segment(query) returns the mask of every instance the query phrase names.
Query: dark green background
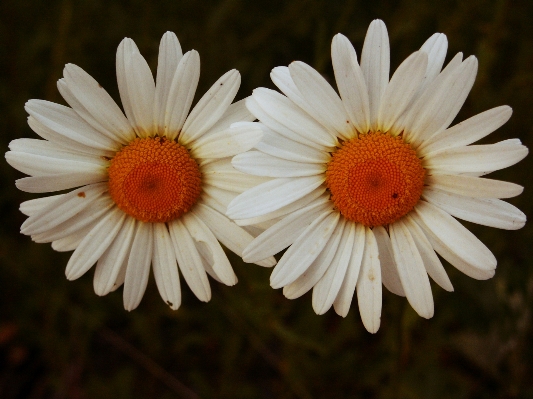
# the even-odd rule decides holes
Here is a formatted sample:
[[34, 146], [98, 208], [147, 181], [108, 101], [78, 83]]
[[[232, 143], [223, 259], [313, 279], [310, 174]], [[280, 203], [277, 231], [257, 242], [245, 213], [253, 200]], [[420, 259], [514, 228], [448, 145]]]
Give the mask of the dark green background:
[[[531, 224], [518, 231], [504, 231], [468, 224], [472, 231], [486, 243], [500, 261], [495, 278], [488, 281], [475, 281], [446, 265], [456, 291], [448, 294], [433, 284], [436, 313], [431, 321], [418, 317], [404, 299], [384, 291], [381, 329], [373, 336], [362, 327], [356, 304], [344, 320], [332, 311], [321, 317], [312, 312], [310, 294], [292, 302], [268, 286], [270, 270], [240, 263], [234, 255], [231, 259], [240, 281], [234, 288], [214, 283], [211, 303], [200, 303], [183, 283], [183, 305], [174, 313], [161, 300], [152, 279], [139, 309], [129, 313], [123, 310], [121, 290], [100, 299], [92, 289], [92, 271], [77, 281], [67, 282], [63, 273], [70, 253], [55, 253], [49, 245], [36, 244], [18, 232], [24, 217], [18, 210], [20, 202], [37, 196], [16, 191], [13, 181], [23, 175], [2, 162], [0, 166], [0, 304], [0, 398], [178, 398], [182, 397], [229, 398], [533, 398], [532, 295], [533, 245]], [[483, 141], [488, 143], [516, 137], [532, 148], [533, 2], [529, 0], [352, 1], [284, 0], [141, 1], [65, 0], [37, 1], [4, 0], [0, 2], [0, 149], [5, 152], [10, 139], [36, 136], [27, 126], [23, 104], [32, 97], [62, 102], [55, 85], [66, 62], [76, 63], [92, 75], [118, 100], [115, 76], [115, 51], [124, 36], [132, 37], [155, 71], [159, 41], [167, 29], [177, 33], [184, 50], [196, 49], [200, 52], [202, 67], [198, 93], [202, 93], [222, 74], [233, 67], [240, 70], [243, 82], [238, 97], [243, 99], [257, 86], [273, 87], [268, 74], [273, 67], [301, 59], [331, 78], [330, 40], [339, 31], [350, 37], [359, 54], [370, 20], [381, 17], [389, 29], [393, 69], [437, 30], [446, 34], [450, 42], [448, 60], [458, 51], [479, 57], [479, 73], [473, 89], [457, 120], [462, 120], [487, 109], [508, 103], [515, 111], [510, 122]], [[526, 186], [524, 194], [510, 201], [529, 215], [532, 209], [531, 156], [518, 165], [493, 175]]]

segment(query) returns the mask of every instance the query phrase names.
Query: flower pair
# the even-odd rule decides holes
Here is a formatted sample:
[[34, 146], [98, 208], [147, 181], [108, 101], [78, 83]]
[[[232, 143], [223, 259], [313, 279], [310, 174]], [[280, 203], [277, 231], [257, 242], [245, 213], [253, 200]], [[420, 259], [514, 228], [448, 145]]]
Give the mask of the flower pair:
[[332, 60], [339, 95], [316, 70], [301, 62], [273, 69], [271, 78], [283, 94], [259, 87], [249, 98], [232, 104], [240, 84], [240, 74], [233, 69], [221, 77], [190, 111], [200, 73], [199, 55], [194, 50], [183, 55], [176, 35], [166, 32], [161, 42], [156, 80], [131, 38], [122, 40], [117, 52], [117, 80], [125, 115], [102, 87], [79, 67], [68, 64], [57, 86], [70, 107], [33, 99], [26, 104], [29, 126], [45, 140], [21, 139], [12, 141], [6, 159], [15, 168], [31, 176], [16, 181], [19, 189], [35, 193], [76, 189], [68, 193], [23, 202], [20, 210], [29, 217], [20, 230], [37, 242], [50, 242], [57, 251], [74, 250], [66, 269], [67, 279], [77, 279], [95, 264], [94, 291], [102, 296], [124, 284], [124, 306], [131, 311], [141, 302], [152, 266], [159, 293], [173, 310], [181, 305], [180, 273], [199, 300], [209, 301], [211, 293], [207, 275], [229, 286], [238, 282], [221, 244], [248, 262], [268, 267], [276, 265], [275, 254], [289, 247], [272, 272], [271, 285], [292, 300], [313, 289], [312, 306], [319, 315], [333, 306], [338, 314], [346, 317], [355, 293], [364, 325], [372, 333], [379, 329], [383, 285], [393, 293], [404, 296], [422, 317], [433, 316], [433, 301], [428, 275], [445, 290], [454, 290], [437, 254], [474, 279], [492, 278], [497, 261], [488, 249], [453, 217], [506, 230], [523, 227], [526, 215], [501, 199], [520, 195], [522, 186], [480, 177], [516, 163], [529, 152], [517, 139], [488, 145], [470, 145], [505, 124], [512, 112], [508, 106], [494, 108], [449, 128], [474, 84], [477, 67], [475, 56], [463, 61], [460, 52], [442, 69], [447, 48], [446, 36], [437, 33], [401, 64], [389, 80], [389, 41], [384, 22], [376, 20], [369, 27], [360, 61], [350, 41], [339, 33], [332, 41]]

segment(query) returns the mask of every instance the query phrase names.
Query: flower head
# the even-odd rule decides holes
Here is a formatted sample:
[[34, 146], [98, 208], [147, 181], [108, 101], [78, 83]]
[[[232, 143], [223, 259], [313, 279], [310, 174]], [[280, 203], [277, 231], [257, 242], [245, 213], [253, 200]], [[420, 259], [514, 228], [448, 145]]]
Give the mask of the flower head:
[[[66, 267], [67, 278], [72, 280], [80, 277], [96, 263], [94, 286], [97, 295], [104, 295], [124, 284], [124, 305], [129, 311], [138, 306], [145, 292], [151, 265], [161, 297], [173, 309], [180, 307], [181, 297], [178, 267], [190, 288], [201, 301], [209, 301], [211, 294], [207, 274], [227, 285], [235, 284], [237, 279], [220, 243], [239, 255], [258, 230], [241, 228], [224, 216], [227, 203], [245, 189], [265, 180], [247, 176], [231, 168], [231, 157], [249, 149], [261, 139], [262, 133], [241, 100], [231, 105], [240, 85], [240, 74], [235, 70], [229, 71], [215, 83], [190, 112], [200, 73], [199, 54], [193, 50], [184, 55], [174, 33], [166, 32], [161, 41], [156, 82], [147, 63], [131, 39], [124, 39], [118, 48], [116, 66], [119, 90], [125, 114], [103, 88], [81, 68], [69, 63], [64, 70], [64, 78], [58, 81], [58, 88], [70, 107], [39, 100], [30, 100], [26, 105], [29, 126], [45, 140], [21, 139], [12, 141], [5, 158], [13, 167], [31, 176], [17, 180], [17, 187], [25, 192], [42, 193], [78, 188], [71, 192], [27, 201], [21, 205], [21, 211], [29, 216], [20, 230], [37, 242], [52, 242], [52, 247], [59, 251], [75, 250]], [[276, 262], [271, 258], [258, 264], [271, 266]], [[240, 186], [233, 183], [243, 176]]]
[[462, 272], [476, 279], [487, 279], [494, 275], [497, 262], [490, 250], [454, 218], [503, 229], [519, 229], [525, 224], [525, 215], [515, 207], [500, 200], [521, 194], [522, 186], [481, 177], [486, 174], [512, 165], [524, 158], [529, 151], [516, 139], [488, 145], [470, 145], [503, 125], [512, 114], [508, 106], [497, 107], [449, 128], [474, 84], [478, 62], [473, 56], [463, 60], [460, 52], [442, 69], [447, 48], [446, 35], [435, 34], [403, 62], [389, 80], [389, 46], [387, 30], [383, 22], [376, 20], [370, 25], [359, 62], [352, 44], [340, 33], [332, 41], [332, 61], [339, 95], [319, 73], [303, 62], [294, 62], [288, 67], [275, 67], [270, 77], [283, 94], [263, 88], [256, 89], [246, 105], [263, 125], [263, 140], [251, 151], [233, 157], [232, 165], [242, 172], [272, 179], [239, 195], [229, 204], [227, 214], [240, 225], [270, 221], [273, 225], [257, 237], [243, 252], [244, 261], [261, 261], [289, 246], [271, 275], [271, 287], [282, 288], [286, 298], [297, 298], [313, 288], [312, 305], [319, 315], [333, 306], [338, 314], [346, 317], [355, 291], [364, 325], [371, 332], [376, 332], [380, 324], [383, 285], [397, 295], [405, 296], [413, 308], [424, 318], [432, 318], [434, 307], [429, 276], [445, 290], [452, 291], [453, 287], [437, 253]]

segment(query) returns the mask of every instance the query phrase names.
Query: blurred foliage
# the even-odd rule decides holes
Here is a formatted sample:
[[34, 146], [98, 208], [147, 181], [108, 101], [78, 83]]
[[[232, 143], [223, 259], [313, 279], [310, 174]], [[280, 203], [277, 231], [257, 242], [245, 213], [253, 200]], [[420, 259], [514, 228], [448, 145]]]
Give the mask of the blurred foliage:
[[[140, 308], [130, 313], [123, 310], [121, 290], [100, 299], [93, 293], [91, 273], [72, 283], [65, 280], [64, 269], [70, 254], [54, 252], [49, 245], [36, 244], [18, 232], [24, 217], [18, 210], [19, 203], [35, 196], [16, 191], [13, 180], [23, 176], [3, 162], [0, 166], [0, 212], [0, 398], [8, 398], [302, 398], [533, 398], [532, 304], [533, 300], [533, 230], [530, 224], [520, 231], [503, 231], [468, 224], [496, 255], [500, 263], [495, 277], [488, 281], [474, 281], [447, 265], [456, 292], [448, 293], [433, 285], [437, 313], [431, 321], [418, 317], [404, 299], [385, 292], [381, 328], [375, 336], [365, 332], [355, 304], [345, 320], [330, 312], [323, 316], [314, 315], [309, 294], [291, 302], [268, 286], [270, 270], [241, 263], [235, 256], [231, 258], [240, 281], [234, 288], [214, 283], [211, 303], [200, 303], [183, 284], [183, 305], [175, 313], [163, 304], [152, 280]], [[514, 108], [512, 120], [484, 141], [491, 142], [517, 137], [532, 148], [533, 40], [533, 3], [529, 0], [453, 0], [427, 1], [408, 0], [348, 1], [306, 0], [113, 1], [107, 0], [1, 0], [0, 7], [0, 145], [4, 153], [11, 139], [36, 136], [25, 123], [24, 102], [33, 97], [62, 102], [55, 85], [67, 61], [82, 66], [118, 100], [114, 71], [116, 46], [125, 35], [134, 39], [155, 71], [159, 41], [167, 29], [177, 33], [184, 50], [195, 49], [201, 54], [202, 70], [198, 93], [203, 93], [221, 74], [235, 67], [242, 73], [241, 99], [258, 86], [273, 87], [268, 75], [272, 68], [298, 59], [310, 63], [331, 80], [330, 39], [339, 31], [350, 37], [359, 53], [371, 19], [383, 18], [390, 33], [393, 69], [434, 32], [444, 32], [450, 41], [448, 61], [457, 51], [478, 56], [480, 65], [477, 81], [457, 121], [505, 103]], [[527, 186], [523, 195], [509, 201], [531, 215], [533, 196], [530, 185], [533, 161], [531, 156], [518, 165], [493, 175]]]

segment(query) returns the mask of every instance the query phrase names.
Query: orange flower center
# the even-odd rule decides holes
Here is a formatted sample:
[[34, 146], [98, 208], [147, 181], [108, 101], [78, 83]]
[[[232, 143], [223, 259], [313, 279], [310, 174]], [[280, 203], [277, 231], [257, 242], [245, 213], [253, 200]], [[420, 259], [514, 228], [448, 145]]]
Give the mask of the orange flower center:
[[331, 193], [331, 198], [336, 207], [345, 218], [370, 227], [391, 224], [412, 210], [419, 200], [423, 190], [425, 171], [415, 151], [400, 138], [378, 132], [361, 135], [357, 138], [344, 142], [340, 148], [334, 153], [331, 160], [328, 164], [326, 174], [326, 184]]
[[109, 174], [109, 190], [111, 197], [120, 209], [137, 219], [146, 222], [167, 222], [175, 219], [188, 212], [198, 199], [201, 193], [201, 174], [198, 165], [185, 148], [174, 141], [158, 137], [154, 138], [137, 138], [119, 151], [112, 160], [108, 170]]

